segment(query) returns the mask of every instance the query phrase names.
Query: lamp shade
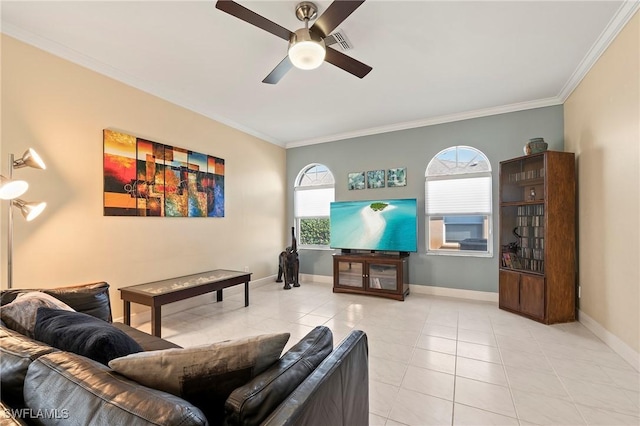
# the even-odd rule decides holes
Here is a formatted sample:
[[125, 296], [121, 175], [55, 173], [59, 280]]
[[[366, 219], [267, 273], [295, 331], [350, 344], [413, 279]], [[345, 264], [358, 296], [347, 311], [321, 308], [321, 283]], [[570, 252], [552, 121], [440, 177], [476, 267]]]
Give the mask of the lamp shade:
[[13, 180], [0, 176], [0, 199], [9, 200], [16, 198], [20, 196], [26, 192], [29, 186], [27, 182], [22, 180]]
[[23, 154], [21, 158], [14, 160], [13, 167], [16, 168], [26, 167], [26, 166], [43, 170], [47, 168], [44, 162], [34, 149], [30, 148]]
[[31, 221], [37, 217], [43, 212], [46, 207], [46, 202], [26, 202], [20, 199], [16, 199], [11, 202], [20, 209], [22, 214], [27, 221]]
[[288, 53], [289, 58], [292, 64], [297, 68], [305, 70], [309, 70], [317, 68], [323, 63], [326, 53], [324, 41], [317, 37], [312, 36], [308, 29], [304, 28], [296, 31], [292, 37], [289, 48]]

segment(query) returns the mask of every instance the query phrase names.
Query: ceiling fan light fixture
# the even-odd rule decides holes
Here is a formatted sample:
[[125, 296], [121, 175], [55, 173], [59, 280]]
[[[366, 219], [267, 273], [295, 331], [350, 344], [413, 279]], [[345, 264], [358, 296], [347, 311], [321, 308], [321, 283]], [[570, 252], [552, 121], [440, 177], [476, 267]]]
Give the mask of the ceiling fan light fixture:
[[304, 70], [310, 70], [318, 68], [324, 62], [326, 51], [324, 41], [318, 37], [314, 37], [305, 27], [296, 31], [292, 37], [288, 51], [288, 55], [291, 62], [295, 67]]

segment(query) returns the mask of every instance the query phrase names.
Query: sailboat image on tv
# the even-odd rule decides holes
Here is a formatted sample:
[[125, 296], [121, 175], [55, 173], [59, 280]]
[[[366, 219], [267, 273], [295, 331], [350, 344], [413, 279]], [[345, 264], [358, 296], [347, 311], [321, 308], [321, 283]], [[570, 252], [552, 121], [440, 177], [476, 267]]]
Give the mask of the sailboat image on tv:
[[417, 199], [387, 199], [385, 200], [355, 201], [348, 201], [332, 202], [330, 206], [330, 248], [346, 250], [359, 250], [413, 252], [417, 252]]

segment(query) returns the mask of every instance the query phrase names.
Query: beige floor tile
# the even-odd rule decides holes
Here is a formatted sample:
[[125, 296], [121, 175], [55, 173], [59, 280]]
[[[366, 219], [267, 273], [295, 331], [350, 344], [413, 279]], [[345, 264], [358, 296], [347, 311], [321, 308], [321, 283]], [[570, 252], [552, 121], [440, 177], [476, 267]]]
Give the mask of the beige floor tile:
[[529, 328], [527, 324], [517, 321], [512, 322], [514, 323], [506, 324], [493, 324], [493, 330], [496, 336], [505, 336], [512, 337], [518, 339], [532, 339], [533, 335]]
[[614, 382], [612, 378], [598, 365], [590, 362], [572, 359], [564, 359], [552, 357], [548, 357], [548, 361], [552, 366], [558, 376], [612, 385]]
[[455, 402], [510, 417], [517, 417], [509, 389], [506, 387], [464, 378], [462, 377], [456, 377], [455, 386]]
[[416, 348], [413, 353], [408, 364], [415, 366], [450, 374], [455, 374], [456, 370], [456, 357], [453, 355]]
[[461, 314], [458, 321], [458, 328], [471, 331], [478, 331], [493, 334], [492, 324], [488, 318], [478, 318], [466, 317]]
[[406, 425], [414, 426], [435, 426], [450, 425], [452, 421], [452, 402], [417, 392], [406, 389], [400, 389], [398, 393], [396, 401], [389, 415], [390, 420]]
[[298, 320], [294, 321], [295, 322], [305, 325], [314, 327], [317, 326], [323, 325], [330, 319], [324, 316], [309, 314], [308, 314], [299, 318]]
[[369, 416], [369, 426], [385, 426], [386, 424], [387, 419], [384, 417], [376, 415], [377, 414], [370, 413]]
[[453, 426], [466, 426], [470, 425], [477, 426], [519, 426], [519, 421], [515, 418], [509, 417], [475, 408], [456, 403], [454, 405]]
[[518, 337], [502, 335], [496, 335], [497, 346], [502, 349], [525, 352], [530, 353], [542, 355], [543, 353], [535, 339], [530, 339]]
[[[369, 366], [370, 424], [394, 426], [519, 424], [523, 426], [546, 424], [636, 425], [640, 425], [640, 374], [579, 322], [547, 326], [499, 309], [496, 304], [413, 293], [403, 302], [368, 296], [331, 293], [331, 284], [308, 281], [298, 288], [283, 292], [281, 284], [271, 283], [251, 288], [251, 305], [245, 309], [242, 291], [225, 291], [223, 303], [216, 303], [213, 297], [196, 308], [163, 316], [163, 337], [184, 347], [272, 332], [289, 332], [291, 336], [286, 351], [317, 325], [324, 324], [333, 330], [335, 346], [354, 328], [367, 332], [369, 343]], [[150, 323], [144, 322], [138, 328], [150, 332]]]
[[399, 389], [399, 387], [376, 381], [370, 379], [369, 390], [369, 400], [370, 412], [380, 417], [387, 418], [395, 402]]
[[488, 346], [497, 346], [495, 337], [492, 332], [473, 330], [463, 329], [458, 329], [458, 334], [457, 339], [460, 341], [485, 345]]
[[456, 353], [456, 340], [449, 339], [427, 335], [422, 334], [419, 338], [416, 346], [421, 349], [429, 350], [439, 352], [455, 355]]
[[500, 349], [500, 351], [504, 365], [522, 369], [542, 371], [550, 374], [554, 374], [554, 370], [545, 355], [535, 354], [525, 352]]
[[502, 362], [498, 349], [495, 347], [466, 342], [458, 342], [457, 347], [457, 355], [460, 357], [470, 358], [488, 362], [491, 362], [501, 364]]
[[423, 327], [422, 334], [427, 335], [449, 339], [455, 340], [457, 337], [457, 328], [448, 326], [435, 324], [430, 324], [428, 323]]
[[617, 387], [578, 380], [565, 378], [561, 379], [573, 401], [577, 404], [609, 410], [633, 416], [639, 416], [639, 408], [637, 399], [634, 401], [631, 396], [627, 395], [623, 389]]
[[369, 354], [372, 356], [402, 363], [409, 363], [412, 357], [414, 350], [413, 346], [402, 345], [380, 341], [369, 341]]
[[458, 376], [503, 386], [508, 386], [508, 384], [504, 370], [503, 365], [462, 357], [457, 357], [456, 370], [455, 374]]
[[513, 390], [513, 395], [516, 408], [519, 418], [534, 424], [543, 425], [582, 425], [586, 424], [583, 418], [573, 402], [561, 399], [551, 396], [547, 396], [537, 393], [530, 393], [517, 390]]
[[413, 366], [409, 366], [402, 382], [401, 388], [412, 390], [436, 397], [452, 401], [453, 400], [455, 375], [453, 375], [436, 371]]
[[576, 406], [586, 420], [589, 425], [606, 426], [636, 426], [640, 425], [640, 417], [628, 415], [605, 409], [586, 406], [578, 404]]
[[397, 386], [401, 384], [407, 369], [407, 364], [391, 361], [387, 359], [370, 356], [369, 359], [369, 375], [370, 379]]
[[624, 370], [619, 369], [615, 368], [605, 367], [601, 367], [602, 369], [611, 379], [617, 386], [627, 390], [632, 391], [637, 393], [640, 392], [640, 373], [636, 371]]
[[556, 375], [538, 371], [520, 369], [507, 366], [505, 369], [510, 387], [516, 389], [523, 391], [537, 393], [564, 399], [570, 399], [566, 391], [563, 384]]

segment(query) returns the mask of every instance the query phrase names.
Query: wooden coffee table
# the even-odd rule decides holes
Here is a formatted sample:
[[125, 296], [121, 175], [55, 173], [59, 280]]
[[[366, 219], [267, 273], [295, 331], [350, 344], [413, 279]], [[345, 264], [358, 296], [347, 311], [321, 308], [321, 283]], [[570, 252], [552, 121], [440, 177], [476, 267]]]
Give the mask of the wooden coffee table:
[[219, 269], [206, 272], [120, 288], [121, 295], [124, 305], [124, 323], [130, 325], [131, 312], [130, 303], [136, 303], [151, 307], [151, 331], [154, 336], [161, 337], [161, 306], [170, 303], [186, 299], [211, 292], [217, 291], [217, 302], [223, 301], [223, 289], [244, 283], [245, 307], [249, 305], [249, 284], [252, 273]]

